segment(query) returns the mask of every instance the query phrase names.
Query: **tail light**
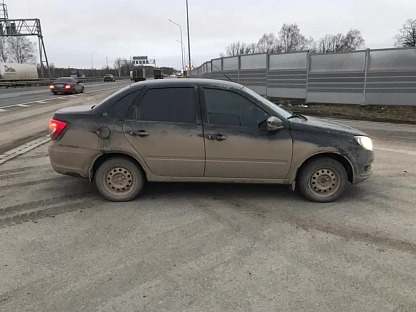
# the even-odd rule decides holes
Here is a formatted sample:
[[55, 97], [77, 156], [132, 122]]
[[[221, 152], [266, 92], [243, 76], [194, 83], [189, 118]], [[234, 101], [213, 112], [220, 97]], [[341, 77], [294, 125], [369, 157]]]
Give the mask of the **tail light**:
[[50, 89], [54, 89], [56, 87], [54, 85], [50, 85], [49, 87]]
[[69, 85], [65, 85], [64, 89], [65, 88], [66, 89], [70, 89], [72, 87]]
[[49, 123], [49, 128], [51, 139], [53, 140], [57, 139], [64, 129], [66, 128], [67, 124], [65, 122], [53, 119], [51, 119]]

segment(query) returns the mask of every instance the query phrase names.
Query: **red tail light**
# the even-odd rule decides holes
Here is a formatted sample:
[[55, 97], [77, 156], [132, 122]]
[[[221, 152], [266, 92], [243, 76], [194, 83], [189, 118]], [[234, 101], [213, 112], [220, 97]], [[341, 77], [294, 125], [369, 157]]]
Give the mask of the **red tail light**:
[[69, 85], [65, 85], [64, 89], [65, 88], [66, 89], [70, 89], [72, 87]]
[[50, 85], [49, 87], [50, 89], [54, 89], [55, 86], [54, 85]]
[[51, 119], [49, 123], [49, 128], [51, 139], [53, 140], [57, 139], [64, 129], [65, 129], [67, 125], [68, 124], [62, 121]]

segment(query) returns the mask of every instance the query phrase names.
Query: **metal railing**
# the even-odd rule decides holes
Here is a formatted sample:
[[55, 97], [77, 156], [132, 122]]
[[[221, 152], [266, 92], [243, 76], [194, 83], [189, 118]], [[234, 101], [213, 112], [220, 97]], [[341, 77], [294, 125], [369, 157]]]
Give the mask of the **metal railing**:
[[203, 64], [191, 72], [191, 76], [216, 79], [227, 80], [224, 73], [234, 81], [244, 85], [265, 96], [281, 98], [303, 99], [307, 102], [315, 103], [378, 105], [416, 105], [416, 48], [405, 48], [401, 49], [388, 49], [368, 50], [342, 53], [328, 53], [322, 54], [310, 53], [306, 51], [293, 53], [269, 54], [255, 54], [213, 59]]
[[[43, 86], [46, 86], [52, 83], [56, 79], [54, 78], [40, 78], [38, 79], [0, 79], [0, 87], [6, 87], [4, 88], [15, 87], [13, 88], [20, 87]], [[98, 82], [104, 81], [104, 77], [97, 77], [93, 78], [78, 78], [78, 79], [81, 83], [85, 83]], [[117, 82], [117, 80], [123, 80], [130, 79], [130, 77], [115, 77]]]

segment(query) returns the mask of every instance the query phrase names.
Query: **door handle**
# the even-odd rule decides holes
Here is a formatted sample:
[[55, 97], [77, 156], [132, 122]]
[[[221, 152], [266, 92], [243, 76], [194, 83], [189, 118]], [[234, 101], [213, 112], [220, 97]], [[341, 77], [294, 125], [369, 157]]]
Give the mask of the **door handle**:
[[222, 141], [226, 139], [227, 137], [221, 134], [217, 134], [216, 136], [216, 140], [218, 141]]
[[212, 140], [222, 141], [226, 139], [227, 137], [221, 134], [215, 134], [217, 135], [209, 134], [206, 137], [207, 139]]
[[130, 131], [129, 134], [133, 136], [136, 136], [145, 137], [150, 135], [151, 134], [143, 130], [138, 130], [140, 131]]

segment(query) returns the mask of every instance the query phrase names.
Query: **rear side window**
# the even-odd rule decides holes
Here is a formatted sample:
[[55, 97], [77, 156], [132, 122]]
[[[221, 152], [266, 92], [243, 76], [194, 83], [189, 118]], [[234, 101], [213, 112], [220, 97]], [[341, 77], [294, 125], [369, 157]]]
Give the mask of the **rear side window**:
[[152, 89], [148, 90], [140, 102], [137, 111], [137, 119], [141, 121], [153, 121], [179, 123], [189, 123], [196, 124], [196, 107], [194, 90], [191, 86], [187, 88], [172, 88]]
[[130, 107], [135, 99], [138, 95], [140, 91], [140, 90], [134, 92], [129, 94], [122, 98], [109, 108], [104, 115], [112, 119], [117, 120], [124, 120], [126, 119], [126, 115]]

